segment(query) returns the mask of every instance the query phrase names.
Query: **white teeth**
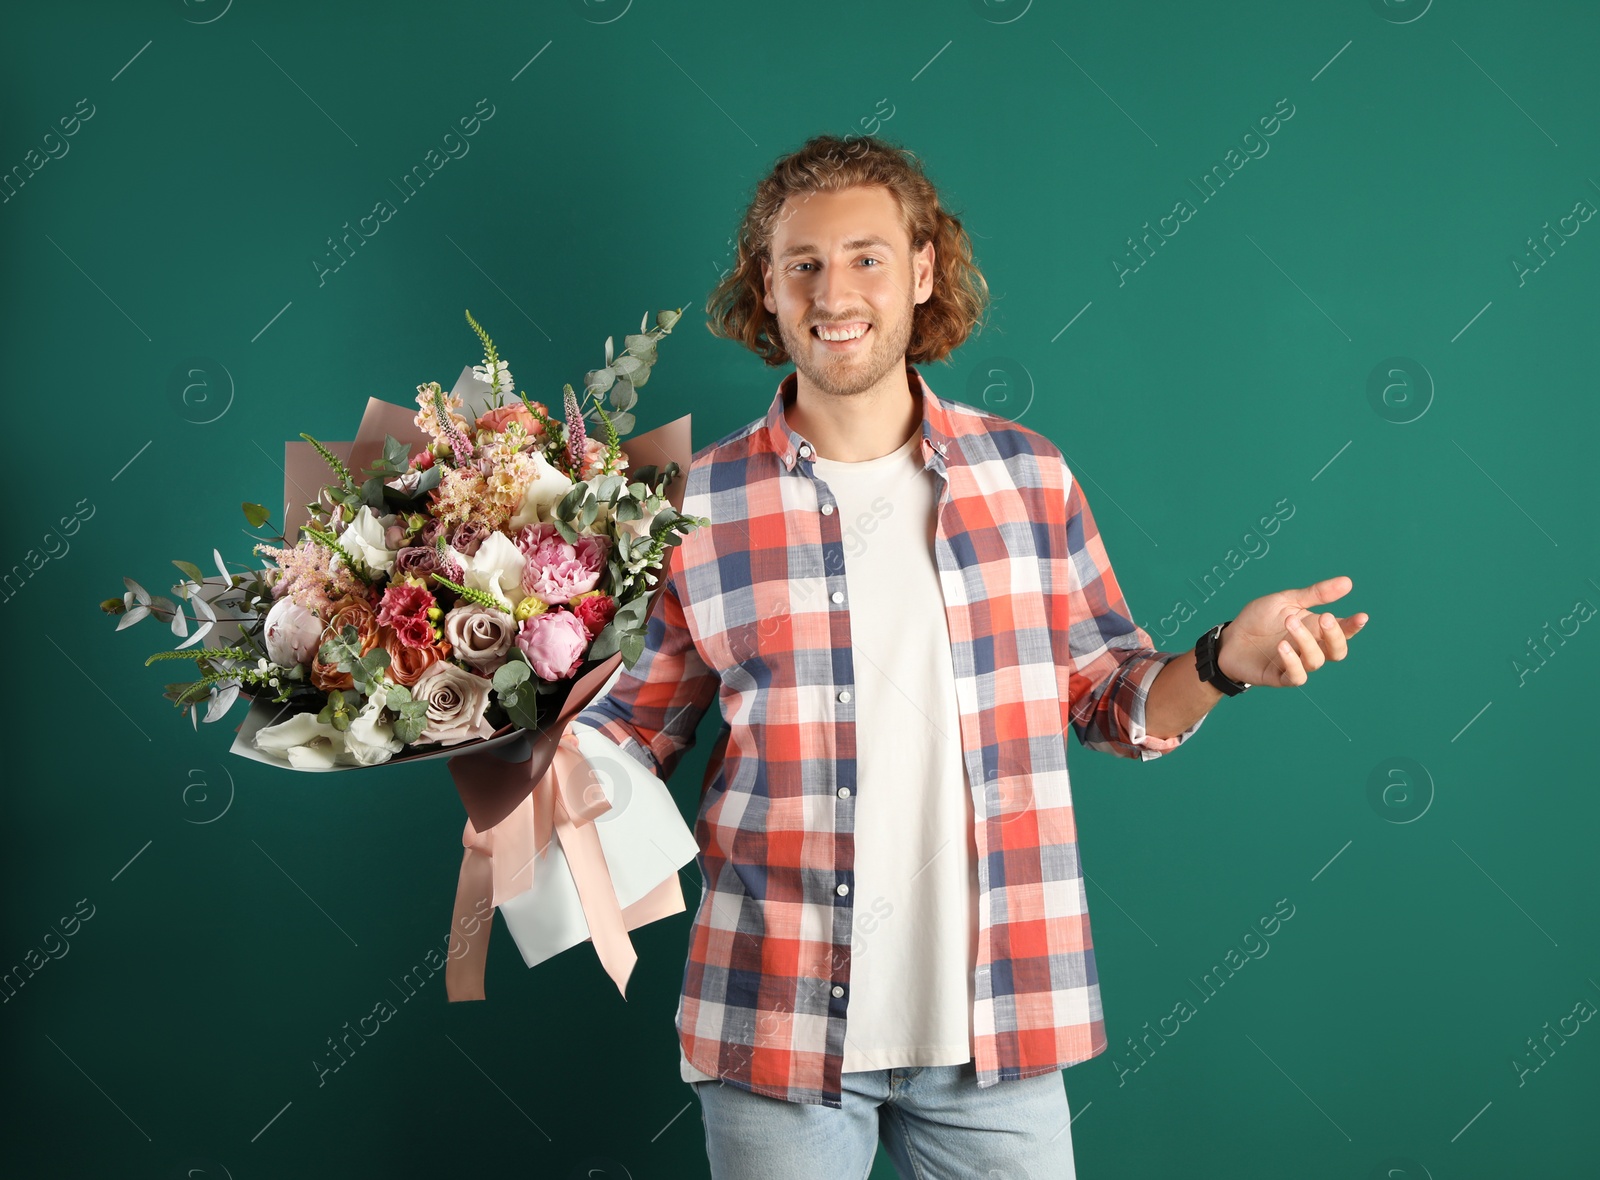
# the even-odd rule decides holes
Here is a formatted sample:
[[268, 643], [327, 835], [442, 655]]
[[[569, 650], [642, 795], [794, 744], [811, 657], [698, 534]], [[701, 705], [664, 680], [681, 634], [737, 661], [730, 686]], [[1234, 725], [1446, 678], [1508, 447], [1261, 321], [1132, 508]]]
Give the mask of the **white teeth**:
[[842, 342], [858, 338], [864, 334], [870, 325], [862, 325], [856, 328], [845, 331], [841, 331], [818, 326], [815, 331], [819, 337], [830, 342]]

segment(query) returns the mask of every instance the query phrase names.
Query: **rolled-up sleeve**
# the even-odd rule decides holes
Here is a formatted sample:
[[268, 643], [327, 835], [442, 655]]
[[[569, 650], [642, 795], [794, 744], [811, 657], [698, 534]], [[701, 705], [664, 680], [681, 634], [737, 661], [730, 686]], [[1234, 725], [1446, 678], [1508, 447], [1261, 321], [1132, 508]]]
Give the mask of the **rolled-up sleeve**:
[[1067, 675], [1070, 722], [1082, 746], [1122, 757], [1150, 760], [1172, 751], [1198, 731], [1205, 718], [1174, 737], [1158, 737], [1147, 733], [1145, 718], [1148, 690], [1163, 667], [1181, 653], [1157, 651], [1149, 635], [1134, 623], [1082, 489], [1068, 469], [1065, 475], [1067, 506], [1067, 599], [1069, 668]]
[[573, 723], [592, 726], [664, 781], [684, 754], [694, 744], [697, 727], [714, 696], [721, 679], [704, 661], [689, 631], [672, 566], [679, 549], [670, 550], [665, 584], [648, 618], [643, 650], [631, 668], [621, 666], [601, 694], [573, 717]]

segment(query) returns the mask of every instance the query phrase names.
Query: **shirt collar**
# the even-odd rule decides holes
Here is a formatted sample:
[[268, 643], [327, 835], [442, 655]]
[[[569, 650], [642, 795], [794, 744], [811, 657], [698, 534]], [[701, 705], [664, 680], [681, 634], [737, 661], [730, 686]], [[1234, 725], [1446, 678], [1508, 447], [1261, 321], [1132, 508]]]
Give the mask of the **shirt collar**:
[[[924, 467], [933, 466], [942, 473], [946, 461], [961, 461], [960, 451], [951, 432], [952, 423], [949, 410], [941, 399], [937, 397], [917, 369], [907, 363], [906, 373], [914, 394], [920, 390], [922, 412], [921, 433], [923, 441], [920, 449]], [[793, 471], [799, 462], [815, 457], [815, 449], [810, 442], [790, 426], [784, 410], [793, 405], [797, 394], [797, 374], [791, 370], [780, 382], [764, 421], [764, 434], [773, 453], [777, 455], [785, 471]], [[801, 454], [801, 447], [806, 447], [806, 455]]]

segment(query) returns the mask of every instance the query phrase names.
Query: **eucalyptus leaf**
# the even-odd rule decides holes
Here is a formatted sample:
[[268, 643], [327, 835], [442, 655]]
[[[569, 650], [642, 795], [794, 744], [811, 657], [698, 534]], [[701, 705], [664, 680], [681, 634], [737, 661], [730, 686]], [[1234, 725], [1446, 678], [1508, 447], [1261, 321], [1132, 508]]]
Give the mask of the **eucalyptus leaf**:
[[509, 719], [513, 724], [534, 733], [539, 729], [538, 694], [525, 692], [518, 695], [514, 703], [508, 702], [502, 698], [501, 703], [505, 709]]
[[174, 560], [173, 564], [183, 572], [188, 578], [197, 583], [203, 582], [204, 576], [199, 567], [192, 563], [180, 560]]
[[531, 667], [522, 661], [512, 660], [500, 666], [495, 672], [493, 678], [493, 686], [496, 692], [501, 694], [514, 693], [517, 688], [526, 682], [531, 674]]
[[589, 496], [589, 488], [584, 482], [576, 482], [557, 504], [555, 514], [558, 518], [565, 519], [570, 518], [577, 508]]
[[626, 481], [622, 475], [615, 473], [609, 473], [594, 481], [592, 486], [596, 496], [601, 500], [609, 501], [616, 497]]
[[657, 345], [657, 339], [647, 334], [627, 334], [625, 338], [625, 347], [628, 353], [652, 363], [654, 362]]
[[614, 409], [618, 411], [624, 411], [632, 409], [637, 402], [636, 383], [628, 380], [618, 382], [611, 392], [611, 402]]
[[611, 416], [612, 423], [619, 435], [626, 435], [634, 429], [635, 423], [635, 417], [632, 413], [619, 412]]
[[271, 512], [262, 505], [250, 502], [245, 502], [241, 505], [251, 527], [259, 528], [270, 519]]
[[619, 650], [620, 633], [613, 623], [608, 622], [595, 637], [590, 646], [588, 656], [592, 659], [605, 659]]

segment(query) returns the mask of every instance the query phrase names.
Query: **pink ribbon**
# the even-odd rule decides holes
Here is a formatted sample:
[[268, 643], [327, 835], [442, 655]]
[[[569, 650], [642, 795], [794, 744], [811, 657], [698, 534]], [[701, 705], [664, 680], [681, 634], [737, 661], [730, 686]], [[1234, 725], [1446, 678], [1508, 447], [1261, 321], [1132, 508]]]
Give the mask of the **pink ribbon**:
[[[491, 909], [532, 888], [537, 863], [544, 861], [551, 840], [559, 840], [575, 884], [598, 958], [623, 995], [637, 958], [627, 931], [686, 909], [676, 871], [628, 907], [620, 907], [594, 821], [611, 809], [593, 766], [580, 752], [577, 737], [565, 728], [542, 775], [502, 819], [480, 832], [469, 817], [463, 833], [464, 850], [454, 908], [451, 952], [446, 968], [446, 988], [449, 1001], [485, 999], [484, 979], [492, 917]], [[509, 780], [523, 772], [521, 764], [486, 757], [452, 759], [450, 766], [465, 794], [469, 785], [509, 794], [521, 786]], [[542, 759], [535, 755], [528, 761], [528, 774], [538, 769]]]

